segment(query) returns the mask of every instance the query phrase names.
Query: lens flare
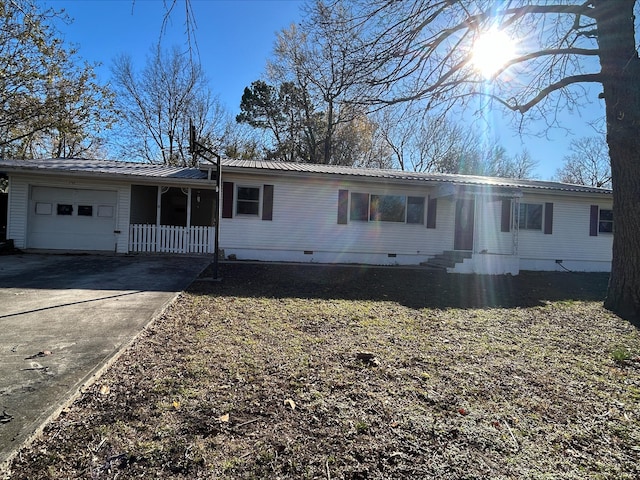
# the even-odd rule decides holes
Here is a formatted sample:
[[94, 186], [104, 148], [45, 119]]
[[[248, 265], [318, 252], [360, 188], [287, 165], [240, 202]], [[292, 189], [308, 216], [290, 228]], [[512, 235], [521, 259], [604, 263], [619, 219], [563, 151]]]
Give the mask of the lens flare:
[[485, 78], [490, 78], [496, 73], [509, 61], [515, 57], [516, 53], [515, 43], [507, 34], [504, 30], [499, 30], [495, 27], [477, 37], [473, 45], [471, 62], [476, 70]]

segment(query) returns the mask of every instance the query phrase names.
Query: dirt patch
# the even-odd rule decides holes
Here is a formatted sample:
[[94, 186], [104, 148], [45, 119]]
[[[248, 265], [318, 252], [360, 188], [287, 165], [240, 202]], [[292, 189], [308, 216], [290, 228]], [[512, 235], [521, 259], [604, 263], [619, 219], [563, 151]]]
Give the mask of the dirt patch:
[[640, 474], [640, 336], [637, 329], [601, 308], [600, 300], [606, 287], [606, 274], [523, 274], [517, 277], [455, 276], [421, 270], [258, 265], [223, 265], [223, 283], [196, 282], [88, 392], [46, 428], [43, 437], [21, 452], [12, 464], [13, 478], [316, 478], [320, 479], [637, 478]]

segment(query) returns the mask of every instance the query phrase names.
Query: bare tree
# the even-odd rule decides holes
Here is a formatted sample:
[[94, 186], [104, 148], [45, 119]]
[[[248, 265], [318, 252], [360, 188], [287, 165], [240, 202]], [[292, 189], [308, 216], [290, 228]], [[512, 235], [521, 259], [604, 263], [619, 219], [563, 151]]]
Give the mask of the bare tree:
[[393, 152], [397, 166], [403, 170], [422, 172], [461, 173], [464, 160], [469, 158], [471, 152], [480, 144], [478, 137], [472, 130], [452, 122], [444, 115], [440, 116], [432, 115], [422, 109], [421, 105], [412, 102], [407, 104], [397, 104], [389, 106], [375, 113], [376, 120], [380, 126], [382, 135]]
[[229, 121], [222, 136], [218, 151], [224, 156], [228, 158], [248, 160], [254, 160], [264, 156], [264, 143], [255, 130], [249, 126]]
[[200, 66], [192, 63], [187, 55], [180, 51], [177, 47], [165, 53], [159, 46], [153, 49], [141, 74], [135, 71], [131, 58], [125, 55], [118, 57], [111, 68], [118, 95], [118, 106], [123, 118], [124, 138], [128, 141], [123, 153], [145, 161], [176, 165], [187, 165], [192, 162], [188, 152], [189, 133], [188, 128], [191, 119], [194, 123], [198, 137], [213, 144], [217, 142], [225, 128], [226, 115], [220, 103], [212, 94], [208, 86], [207, 80]]
[[[275, 44], [273, 60], [268, 63], [267, 72], [271, 80], [287, 80], [309, 95], [308, 105], [313, 107], [306, 121], [315, 121], [312, 117], [313, 113], [321, 112], [322, 120], [320, 124], [316, 121], [317, 137], [315, 139], [319, 147], [319, 156], [313, 162], [327, 164], [348, 162], [335, 156], [334, 145], [334, 136], [343, 124], [361, 119], [362, 108], [349, 107], [350, 100], [361, 96], [357, 90], [363, 87], [357, 83], [359, 63], [351, 61], [357, 37], [348, 27], [348, 10], [339, 6], [330, 11], [317, 4], [317, 8], [311, 11], [307, 20], [300, 26], [294, 24], [279, 33]], [[329, 23], [328, 18], [339, 18], [340, 22]]]
[[112, 95], [108, 88], [97, 82], [93, 65], [85, 63], [79, 58], [75, 50], [66, 46], [54, 27], [54, 21], [67, 21], [63, 14], [50, 10], [44, 10], [36, 3], [29, 0], [12, 0], [0, 4], [0, 155], [7, 157], [28, 158], [45, 156], [64, 157], [81, 155], [89, 151], [96, 153], [96, 145], [100, 143], [99, 132], [109, 128], [114, 118]]
[[489, 169], [486, 173], [491, 176], [520, 179], [528, 179], [535, 178], [534, 170], [538, 166], [538, 162], [532, 158], [528, 150], [526, 149], [513, 156], [507, 155], [505, 151], [501, 154], [494, 157], [492, 162], [489, 163]]
[[[334, 133], [332, 143], [333, 157], [338, 164], [361, 167], [376, 168], [391, 168], [393, 164], [393, 155], [390, 147], [384, 138], [379, 124], [363, 111], [353, 111], [349, 112], [350, 121], [338, 124]], [[355, 108], [346, 105], [341, 108]]]
[[379, 126], [381, 135], [391, 150], [396, 166], [403, 170], [440, 173], [483, 175], [516, 178], [532, 178], [537, 162], [533, 161], [527, 151], [512, 157], [495, 140], [489, 139], [469, 126], [451, 121], [444, 115], [434, 115], [424, 111], [419, 103], [411, 102], [407, 104], [401, 103], [390, 105], [376, 112], [374, 117]]
[[556, 178], [560, 181], [568, 183], [606, 188], [611, 188], [611, 171], [609, 161], [607, 146], [604, 137], [585, 137], [572, 141], [569, 148], [571, 153], [564, 157], [564, 164], [556, 173]]
[[[555, 113], [560, 110], [577, 108], [593, 94], [590, 86], [603, 89], [598, 98], [604, 99], [614, 202], [615, 230], [612, 267], [605, 307], [640, 325], [640, 244], [636, 241], [640, 227], [640, 139], [639, 129], [640, 121], [640, 60], [636, 35], [639, 6], [636, 0], [579, 0], [545, 1], [523, 0], [498, 3], [492, 0], [466, 0], [448, 1], [414, 0], [400, 2], [389, 0], [336, 0], [322, 5], [322, 9], [350, 8], [349, 23], [360, 38], [354, 50], [359, 65], [360, 83], [369, 86], [366, 102], [392, 103], [423, 98], [428, 107], [447, 108], [453, 104], [474, 105], [480, 110], [499, 106], [530, 119], [544, 119], [549, 125], [557, 124]], [[486, 78], [473, 66], [473, 43], [490, 29], [496, 29], [515, 39], [522, 39], [517, 54]], [[328, 20], [344, 30], [344, 20], [334, 17]]]

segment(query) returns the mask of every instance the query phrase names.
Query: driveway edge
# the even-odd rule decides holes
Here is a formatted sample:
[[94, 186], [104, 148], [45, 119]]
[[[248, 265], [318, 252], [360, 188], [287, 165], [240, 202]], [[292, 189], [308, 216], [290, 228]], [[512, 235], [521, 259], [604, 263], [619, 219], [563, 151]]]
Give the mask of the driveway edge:
[[0, 474], [3, 480], [10, 480], [11, 472], [9, 466], [15, 457], [19, 455], [20, 451], [28, 447], [42, 434], [44, 429], [51, 421], [59, 416], [65, 409], [69, 407], [89, 389], [93, 385], [98, 381], [101, 377], [120, 357], [127, 350], [152, 326], [155, 321], [162, 316], [165, 312], [194, 282], [198, 280], [199, 276], [206, 270], [207, 265], [200, 270], [197, 276], [165, 302], [152, 316], [150, 320], [132, 337], [111, 354], [103, 361], [73, 386], [69, 391], [72, 392], [70, 396], [59, 402], [58, 406], [41, 422], [27, 438], [19, 443], [14, 450], [9, 453], [5, 459], [0, 462]]

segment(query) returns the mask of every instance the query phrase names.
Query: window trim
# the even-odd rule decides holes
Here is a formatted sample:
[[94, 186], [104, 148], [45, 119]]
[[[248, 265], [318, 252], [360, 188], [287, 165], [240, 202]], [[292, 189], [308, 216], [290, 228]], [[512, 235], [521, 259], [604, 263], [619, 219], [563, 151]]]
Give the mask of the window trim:
[[[598, 235], [601, 234], [610, 235], [614, 234], [615, 224], [613, 216], [613, 209], [607, 209], [599, 207], [598, 210], [598, 215], [597, 219], [598, 225]], [[603, 211], [606, 212], [611, 212], [611, 220], [602, 220], [601, 216]], [[601, 228], [603, 223], [612, 225], [610, 230], [604, 230]]]
[[[382, 194], [369, 194], [369, 221], [379, 223], [377, 222], [394, 223], [407, 223], [407, 208], [408, 196], [404, 195]], [[374, 202], [374, 196], [380, 199], [384, 197], [394, 197], [397, 199], [404, 198], [403, 205], [402, 219], [395, 220], [391, 219], [376, 218], [381, 217], [383, 212], [378, 208], [374, 212], [374, 208], [378, 206], [378, 204]]]
[[[538, 231], [543, 232], [545, 223], [544, 219], [545, 213], [545, 203], [536, 203], [522, 202], [519, 204], [518, 215], [518, 229], [521, 230]], [[522, 223], [521, 219], [522, 215], [521, 214], [523, 207], [528, 207], [529, 205], [536, 206], [540, 208], [540, 226], [535, 228], [528, 227]], [[528, 215], [528, 208], [526, 208], [525, 220]]]
[[[353, 222], [364, 222], [368, 223], [369, 221], [370, 197], [370, 193], [358, 192], [354, 192], [350, 192], [349, 205], [349, 220]], [[366, 202], [366, 207], [362, 213], [362, 218], [354, 218], [354, 204], [353, 197], [354, 195], [365, 196], [365, 194], [367, 199]]]
[[80, 217], [94, 217], [93, 213], [94, 209], [93, 205], [88, 205], [84, 204], [82, 205], [78, 205], [77, 208], [77, 216]]
[[[262, 185], [257, 186], [248, 184], [236, 184], [234, 194], [234, 213], [236, 217], [249, 218], [261, 218], [262, 211], [263, 189]], [[258, 190], [258, 200], [250, 200], [240, 199], [239, 195], [240, 189], [254, 189]], [[249, 202], [257, 205], [257, 209], [256, 213], [240, 213], [238, 210], [238, 205], [242, 202]]]
[[[396, 194], [387, 192], [382, 193], [342, 190], [339, 190], [338, 205], [338, 224], [343, 223], [352, 222], [380, 224], [378, 223], [393, 224], [418, 225], [424, 226], [427, 221], [428, 209], [431, 208], [429, 202], [429, 197], [425, 195], [411, 195], [403, 193]], [[372, 210], [373, 206], [372, 197], [402, 197], [404, 200], [403, 206], [404, 212], [402, 220], [391, 220], [375, 219]], [[420, 221], [409, 221], [409, 198], [414, 199], [421, 199], [423, 202], [415, 202], [414, 205], [421, 205], [422, 209]], [[360, 212], [355, 211], [356, 202], [354, 202], [354, 195], [362, 201], [359, 207]], [[360, 213], [360, 216], [354, 217], [354, 213]], [[366, 197], [366, 209], [364, 202], [365, 195]], [[347, 200], [344, 199], [348, 195]]]
[[52, 215], [53, 213], [53, 205], [52, 203], [42, 202], [36, 202], [35, 209], [35, 214], [38, 215]]
[[74, 209], [74, 205], [73, 204], [63, 203], [57, 203], [56, 206], [56, 216], [73, 216]]
[[[418, 196], [406, 195], [406, 208], [405, 223], [409, 225], [425, 225], [425, 218], [426, 208], [425, 210], [426, 196]], [[421, 205], [421, 213], [419, 221], [409, 221], [409, 206], [410, 204], [409, 199], [420, 199], [421, 203], [414, 202], [414, 205]]]
[[115, 214], [115, 210], [114, 205], [110, 205], [102, 204], [97, 206], [96, 215], [97, 217], [106, 218], [113, 218]]

